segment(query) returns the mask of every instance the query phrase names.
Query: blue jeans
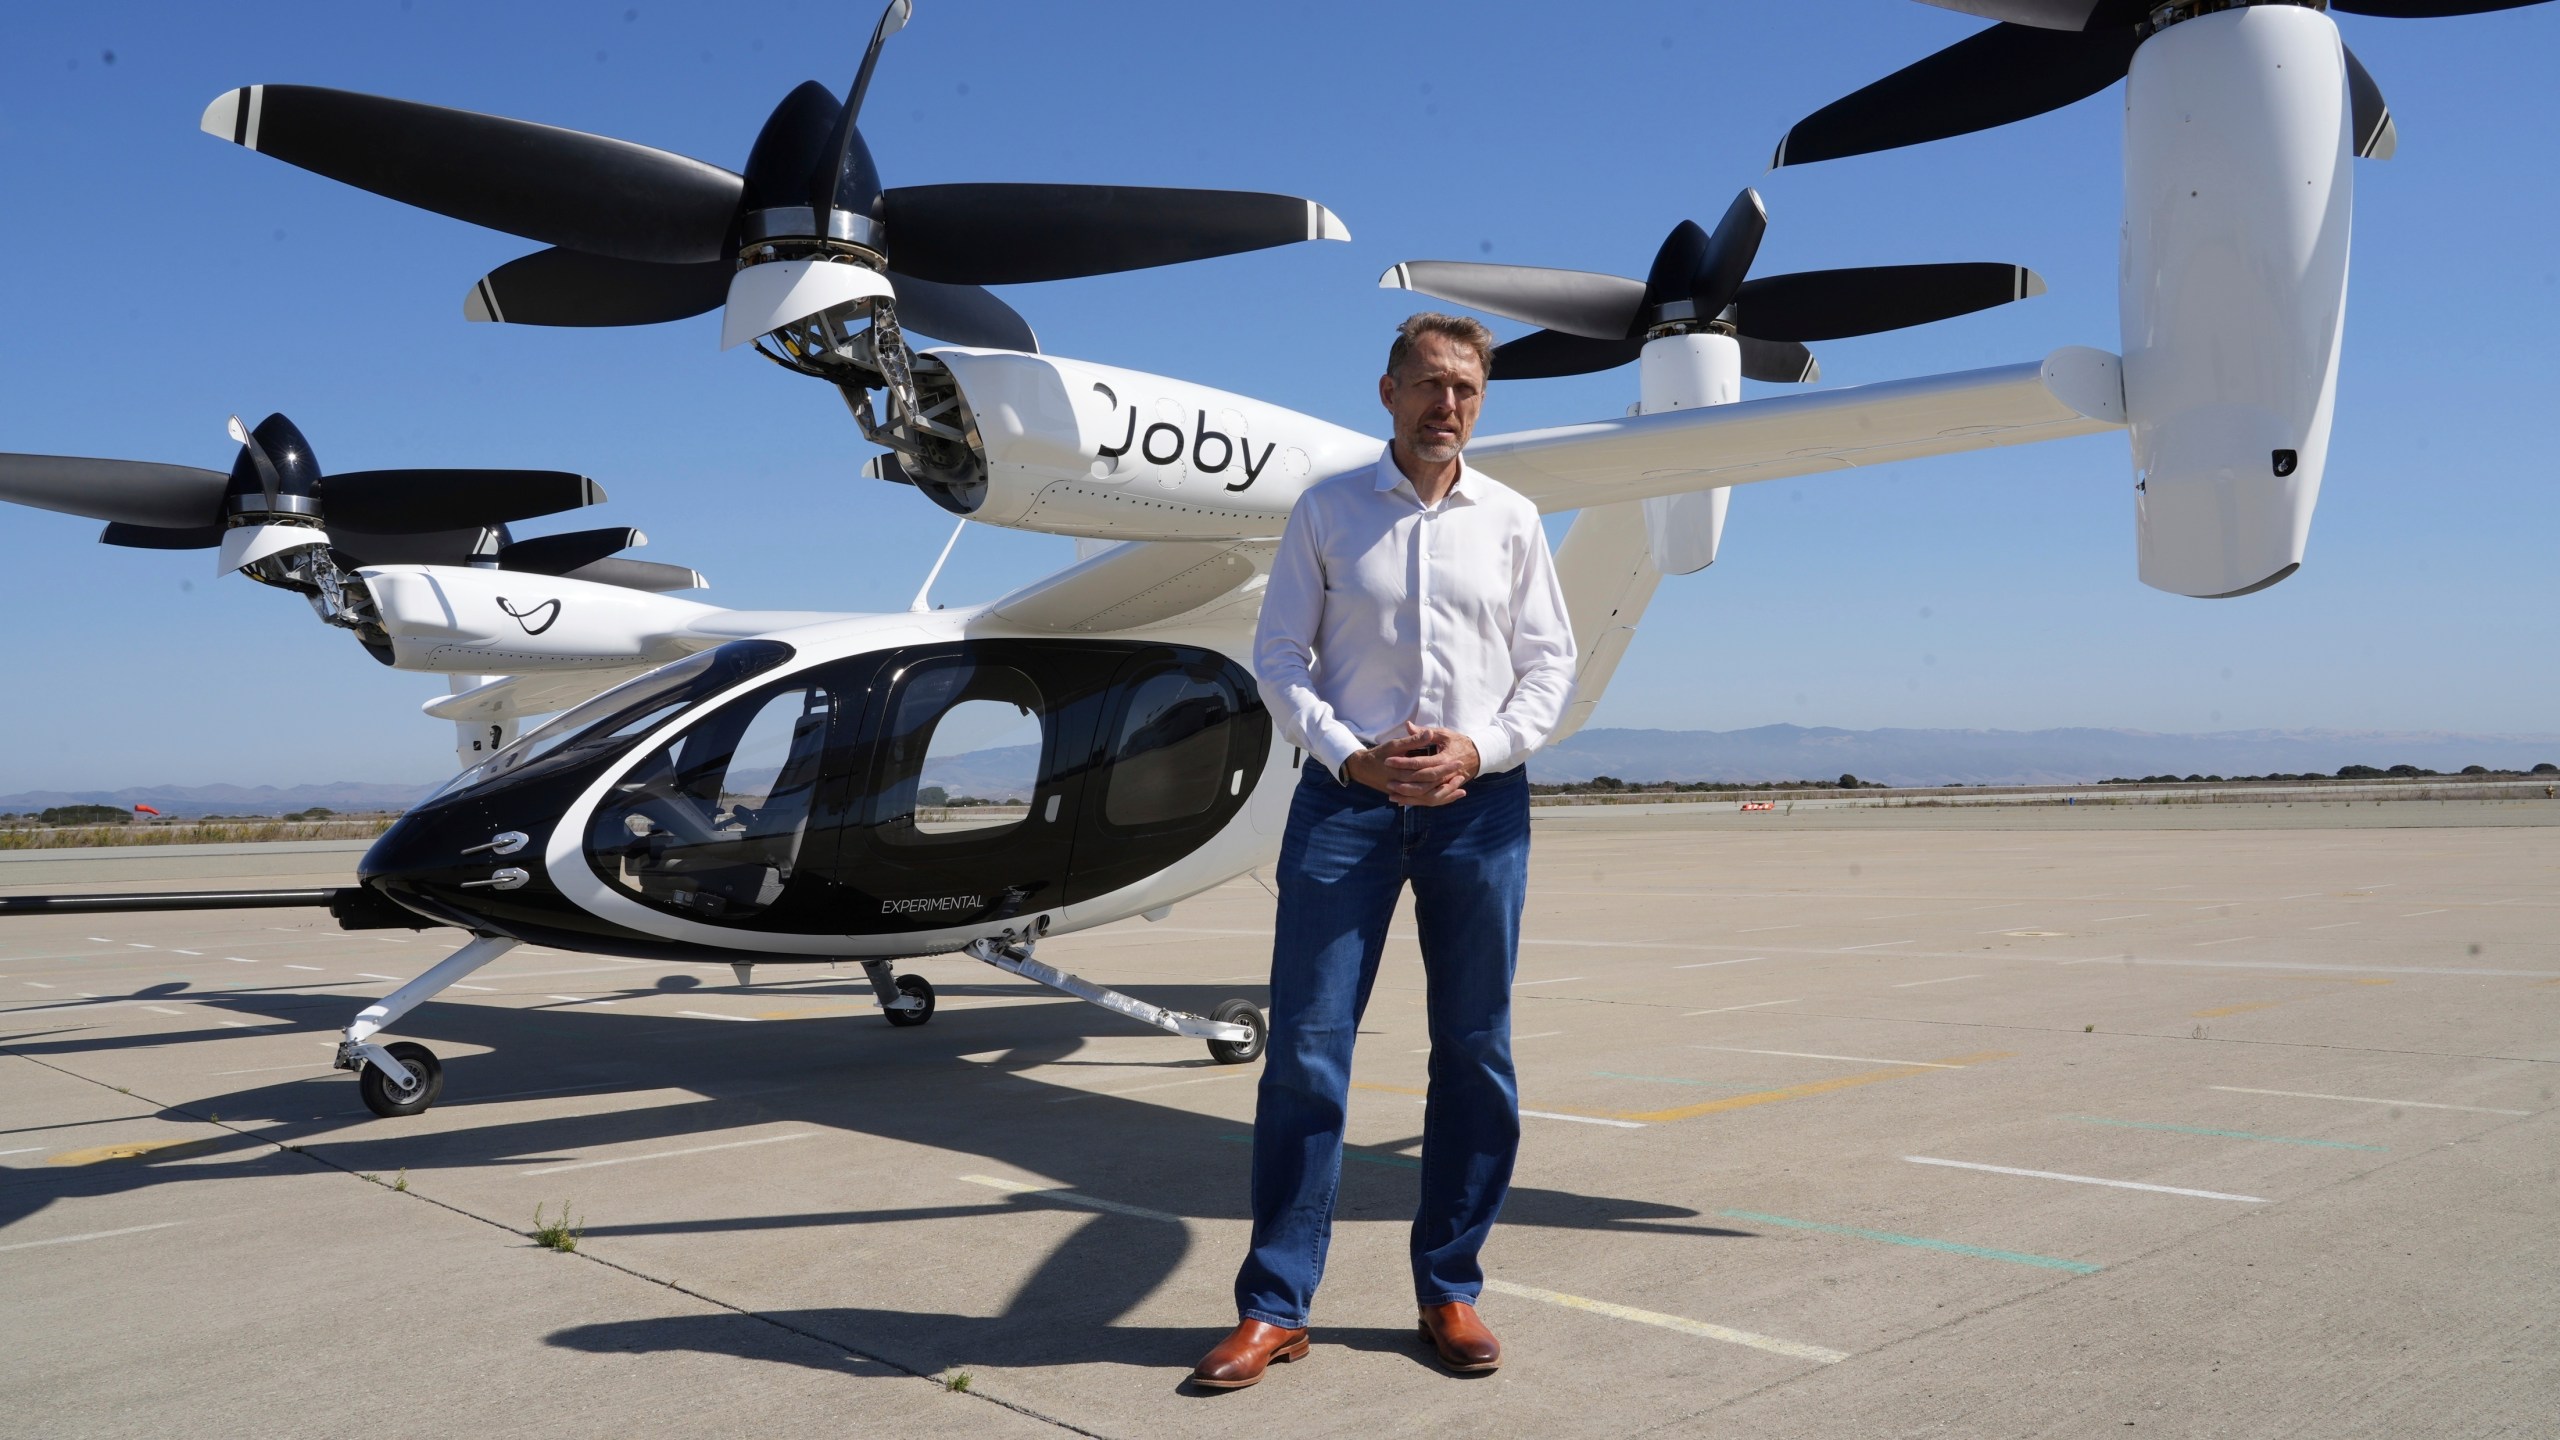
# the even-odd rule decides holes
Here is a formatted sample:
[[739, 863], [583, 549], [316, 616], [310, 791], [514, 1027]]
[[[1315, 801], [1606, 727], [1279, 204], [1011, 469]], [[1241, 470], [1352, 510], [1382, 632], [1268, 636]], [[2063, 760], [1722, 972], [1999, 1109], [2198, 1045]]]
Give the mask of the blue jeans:
[[1477, 1299], [1484, 1279], [1477, 1257], [1508, 1192], [1520, 1132], [1510, 1045], [1510, 1005], [1529, 844], [1529, 790], [1525, 767], [1471, 781], [1464, 799], [1439, 808], [1402, 807], [1367, 786], [1344, 786], [1311, 761], [1302, 772], [1281, 849], [1268, 1047], [1258, 1091], [1251, 1190], [1254, 1223], [1251, 1248], [1235, 1283], [1240, 1315], [1287, 1328], [1303, 1327], [1324, 1266], [1342, 1163], [1345, 1114], [1355, 1040], [1399, 894], [1410, 882], [1425, 972], [1431, 1048], [1418, 1207], [1410, 1236], [1416, 1297], [1423, 1306]]

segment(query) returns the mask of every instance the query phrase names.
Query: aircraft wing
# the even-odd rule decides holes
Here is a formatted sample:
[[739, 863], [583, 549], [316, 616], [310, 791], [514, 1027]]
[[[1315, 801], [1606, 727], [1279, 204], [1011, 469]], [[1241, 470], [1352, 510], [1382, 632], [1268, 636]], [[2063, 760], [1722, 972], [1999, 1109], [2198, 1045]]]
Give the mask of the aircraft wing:
[[1131, 630], [1259, 600], [1258, 579], [1267, 574], [1277, 538], [1198, 542], [1134, 542], [1115, 545], [1013, 592], [988, 607], [981, 618], [1007, 625], [1065, 634], [1098, 634]]
[[1553, 512], [1950, 453], [2102, 432], [2125, 425], [2120, 360], [2105, 351], [2069, 346], [2038, 362], [1479, 438], [1467, 449], [1467, 461]]
[[462, 723], [493, 723], [566, 709], [647, 671], [650, 665], [626, 668], [539, 672], [502, 677], [458, 693], [436, 697], [420, 707], [428, 717]]

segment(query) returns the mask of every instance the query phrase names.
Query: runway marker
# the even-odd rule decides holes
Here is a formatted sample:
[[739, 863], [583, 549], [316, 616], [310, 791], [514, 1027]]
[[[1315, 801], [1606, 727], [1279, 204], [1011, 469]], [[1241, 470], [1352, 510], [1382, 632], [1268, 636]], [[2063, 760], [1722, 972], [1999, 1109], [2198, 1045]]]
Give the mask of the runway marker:
[[2082, 1122], [2126, 1128], [2135, 1128], [2219, 1138], [2232, 1138], [2324, 1148], [2334, 1148], [2385, 1153], [2389, 1147], [2346, 1142], [2266, 1135], [2242, 1131], [2151, 1122], [2143, 1122], [2091, 1116], [2073, 1116], [2068, 1118]]
[[546, 997], [552, 1000], [573, 1004], [580, 1003], [585, 1003], [585, 997], [569, 995], [553, 994]]
[[238, 963], [257, 963], [256, 961], [245, 957], [229, 956], [225, 959]]
[[24, 1147], [10, 1150], [0, 1150], [0, 1156], [34, 1153], [47, 1147]]
[[1498, 1279], [1486, 1279], [1484, 1288], [1499, 1294], [1546, 1303], [1800, 1359], [1829, 1365], [1850, 1358], [1845, 1352], [1665, 1314], [1513, 1283]]
[[401, 978], [367, 972], [359, 972], [359, 977], [387, 981], [398, 982]]
[[2398, 918], [2414, 918], [2450, 912], [2445, 909], [2431, 909], [2417, 912], [2410, 912]]
[[1689, 1012], [1685, 1012], [1681, 1018], [1688, 1018], [1693, 1016], [1742, 1010], [1794, 1003], [1802, 1003], [1800, 999], [1779, 1000], [1732, 1006]]
[[1890, 988], [1907, 988], [1979, 978], [1984, 978], [1980, 973], [1909, 982], [1902, 982]]
[[2261, 1094], [2294, 1098], [2310, 1098], [2346, 1102], [2495, 1114], [2511, 1116], [2531, 1116], [2533, 1111], [2370, 1097], [2361, 1097], [2311, 1092], [2299, 1092], [2214, 1085], [2205, 1088], [2233, 1093]]
[[1784, 924], [1770, 926], [1756, 927], [1740, 930], [1734, 933], [1755, 933], [1796, 928], [1802, 928], [1801, 924]]
[[789, 1134], [659, 1152], [643, 1155], [611, 1158], [544, 1167], [516, 1172], [521, 1177], [541, 1176], [572, 1171], [712, 1152], [806, 1138], [813, 1132], [798, 1132]]
[[1086, 1195], [1064, 1187], [1043, 1187], [982, 1175], [961, 1175], [959, 1180], [1012, 1194], [1053, 1200], [1090, 1209], [1180, 1225], [1186, 1223], [1183, 1216]]
[[1682, 964], [1670, 968], [1680, 970], [1706, 968], [1742, 963], [1753, 963], [1766, 957], [1744, 957], [1744, 958]]
[[1920, 1156], [1903, 1156], [1908, 1163], [1957, 1168], [2026, 1177], [2220, 1200], [2254, 1203], [2273, 1203], [2266, 1198], [2132, 1181], [2019, 1168]]
[[685, 1010], [677, 1012], [681, 1015], [697, 1018], [701, 1018], [748, 1023], [753, 1023], [753, 1017], [740, 1016], [710, 1012]]
[[149, 950], [158, 948], [149, 944], [138, 942], [126, 942], [128, 948], [135, 948]]
[[2091, 923], [2103, 923], [2109, 921], [2139, 918], [2151, 918], [2149, 912], [2138, 913], [2103, 917], [2099, 917]]
[[2345, 928], [2360, 925], [2362, 921], [2347, 921], [2307, 927], [2306, 931], [2316, 931], [2337, 928]]
[[141, 1007], [154, 1013], [175, 1016], [182, 1016], [188, 1012], [161, 1006], [146, 1005]]
[[202, 952], [193, 950], [181, 949], [176, 949], [172, 953], [191, 956], [200, 956]]
[[1839, 953], [1846, 953], [1875, 948], [1883, 948], [1903, 944], [1916, 943], [1916, 939], [1902, 939], [1888, 942], [1874, 942], [1867, 944], [1841, 947]]
[[107, 937], [87, 936], [86, 939], [96, 943], [116, 943]]
[[1728, 1209], [1718, 1212], [1724, 1217], [1951, 1253], [2084, 1274], [2096, 1273], [2104, 1267], [2088, 1263], [1849, 1226], [1794, 1219], [1745, 1210]]
[[284, 967], [303, 971], [316, 972], [321, 971], [322, 967], [289, 963]]
[[1620, 1128], [1646, 1128], [1645, 1123], [1620, 1119], [1578, 1115], [1538, 1110], [1523, 1109], [1518, 1113], [1527, 1117], [1591, 1124]]
[[1556, 978], [1516, 983], [1514, 989], [1561, 983], [1573, 983], [1583, 980], [1588, 977], [1560, 977]]
[[1795, 1052], [1700, 1045], [1692, 1045], [1696, 1049], [1796, 1058], [1804, 1058], [1895, 1066], [1955, 1069], [1968, 1068], [1964, 1065], [1942, 1062], [1925, 1062], [1802, 1052]]
[[216, 1023], [225, 1028], [255, 1028], [248, 1022], [225, 1020]]
[[455, 982], [450, 988], [483, 992], [493, 992], [494, 987], [459, 982]]
[[76, 1243], [141, 1233], [179, 1226], [189, 1222], [178, 1221], [63, 1236], [50, 1239], [0, 1244], [0, 1252], [12, 1251], [56, 1245]]

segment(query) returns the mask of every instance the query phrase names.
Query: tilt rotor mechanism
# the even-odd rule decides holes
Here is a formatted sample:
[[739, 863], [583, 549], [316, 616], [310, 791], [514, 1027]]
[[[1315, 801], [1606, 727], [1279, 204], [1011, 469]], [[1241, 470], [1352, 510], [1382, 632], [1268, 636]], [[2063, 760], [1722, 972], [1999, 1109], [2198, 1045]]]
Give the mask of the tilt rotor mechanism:
[[[1114, 273], [1349, 235], [1333, 212], [1307, 199], [1258, 192], [1028, 183], [885, 187], [857, 120], [886, 41], [909, 22], [912, 0], [893, 0], [882, 13], [843, 101], [814, 80], [782, 97], [754, 142], [744, 174], [649, 146], [532, 122], [319, 87], [256, 84], [223, 93], [206, 108], [201, 127], [218, 137], [385, 197], [552, 246], [502, 266], [474, 285], [463, 306], [469, 320], [567, 327], [661, 323], [723, 309], [723, 348], [754, 341], [771, 360], [840, 386], [867, 438], [897, 452], [900, 469], [965, 484], [977, 461], [953, 384], [906, 343], [908, 329], [972, 347], [1037, 352], [1037, 339], [1021, 315], [983, 287]], [[870, 390], [888, 392], [888, 419], [873, 419]]]
[[[2154, 35], [2205, 16], [2270, 4], [2401, 19], [2445, 18], [2521, 8], [2541, 0], [2289, 0], [1921, 0], [1999, 23], [1823, 108], [1795, 125], [1778, 146], [1771, 168], [1880, 151], [1988, 129], [2058, 109], [2106, 89], [2130, 73], [2135, 51]], [[2397, 149], [2396, 124], [2377, 84], [2352, 50], [2341, 46], [2352, 113], [2352, 153], [2360, 158], [2389, 159]]]
[[401, 469], [325, 473], [298, 425], [277, 413], [250, 429], [235, 415], [227, 427], [239, 449], [228, 472], [152, 462], [0, 453], [0, 500], [106, 521], [100, 543], [137, 549], [218, 551], [217, 574], [233, 573], [304, 595], [325, 622], [354, 631], [378, 658], [389, 658], [389, 644], [358, 569], [379, 564], [477, 565], [582, 578], [647, 590], [690, 588], [703, 582], [689, 569], [618, 558], [618, 552], [646, 541], [639, 531], [618, 527], [515, 540], [507, 523], [603, 502], [603, 489], [582, 474], [541, 470]]
[[1731, 336], [1739, 342], [1744, 377], [1778, 384], [1817, 381], [1820, 367], [1804, 343], [1907, 328], [2043, 294], [2043, 280], [2026, 267], [1997, 263], [1928, 264], [1837, 269], [1755, 278], [1749, 275], [1769, 222], [1758, 192], [1745, 188], [1711, 232], [1685, 219], [1663, 241], [1644, 281], [1601, 273], [1455, 261], [1411, 261], [1391, 268], [1379, 282], [1544, 328], [1496, 348], [1491, 380], [1530, 379], [1594, 373], [1637, 361], [1654, 338], [1704, 332]]

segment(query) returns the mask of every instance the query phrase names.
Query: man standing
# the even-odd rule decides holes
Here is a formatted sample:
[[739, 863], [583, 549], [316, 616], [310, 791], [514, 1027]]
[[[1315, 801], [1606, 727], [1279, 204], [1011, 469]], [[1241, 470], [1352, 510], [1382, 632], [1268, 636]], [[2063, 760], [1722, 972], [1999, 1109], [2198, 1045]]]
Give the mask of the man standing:
[[1401, 325], [1378, 389], [1394, 428], [1379, 464], [1316, 484], [1296, 504], [1273, 564], [1254, 652], [1261, 692], [1287, 740], [1307, 753], [1282, 844], [1267, 1056], [1258, 1094], [1252, 1177], [1253, 1242], [1235, 1283], [1240, 1323], [1194, 1370], [1195, 1383], [1224, 1390], [1258, 1382], [1269, 1363], [1307, 1354], [1307, 1312], [1323, 1268], [1339, 1174], [1353, 1045], [1400, 892], [1411, 884], [1427, 988], [1430, 1082], [1411, 1258], [1422, 1329], [1451, 1370], [1480, 1373], [1498, 1366], [1501, 1346], [1474, 1312], [1483, 1279], [1477, 1257], [1507, 1193], [1520, 1131], [1510, 1044], [1510, 1003], [1529, 840], [1526, 758], [1553, 732], [1571, 693], [1575, 646], [1536, 507], [1460, 459], [1478, 418], [1493, 341], [1473, 319], [1424, 313]]

